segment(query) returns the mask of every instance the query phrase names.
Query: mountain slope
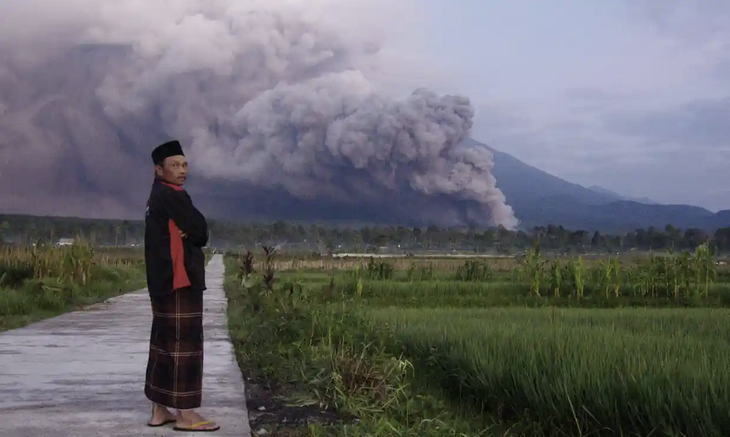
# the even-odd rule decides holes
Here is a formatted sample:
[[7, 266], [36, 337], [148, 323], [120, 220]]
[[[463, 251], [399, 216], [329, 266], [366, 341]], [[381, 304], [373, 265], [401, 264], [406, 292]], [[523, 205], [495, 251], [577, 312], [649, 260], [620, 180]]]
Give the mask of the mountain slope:
[[663, 229], [668, 223], [680, 228], [698, 228], [710, 230], [730, 226], [730, 211], [721, 211], [715, 214], [703, 208], [687, 205], [664, 205], [644, 203], [631, 200], [617, 199], [617, 194], [600, 190], [592, 190], [556, 177], [525, 163], [510, 155], [473, 140], [464, 144], [469, 147], [485, 147], [493, 153], [495, 162], [493, 173], [497, 180], [497, 185], [503, 192], [521, 223], [521, 227], [525, 229], [548, 224], [558, 224], [570, 229], [598, 230], [615, 232], [625, 231], [652, 226]]
[[654, 205], [658, 203], [646, 197], [635, 198], [630, 196], [624, 196], [602, 187], [595, 185], [591, 185], [588, 189], [595, 192], [607, 195], [613, 197], [615, 201], [622, 201], [620, 200], [632, 201], [647, 204], [652, 204]]
[[563, 180], [537, 168], [529, 165], [506, 153], [497, 150], [475, 140], [467, 140], [463, 145], [469, 147], [486, 147], [494, 156], [495, 165], [492, 172], [496, 179], [499, 187], [507, 197], [507, 202], [514, 207], [518, 205], [528, 204], [550, 196], [567, 195], [582, 203], [589, 204], [605, 204], [616, 200], [611, 196], [595, 192], [580, 185]]

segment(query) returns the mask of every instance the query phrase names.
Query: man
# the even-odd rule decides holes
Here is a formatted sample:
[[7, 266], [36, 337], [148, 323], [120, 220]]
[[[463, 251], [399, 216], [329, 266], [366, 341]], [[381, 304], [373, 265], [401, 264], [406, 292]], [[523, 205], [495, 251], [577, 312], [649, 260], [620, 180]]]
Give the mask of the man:
[[[205, 257], [202, 249], [208, 242], [207, 221], [194, 206], [190, 197], [183, 188], [187, 175], [188, 166], [179, 141], [169, 141], [155, 148], [152, 154], [155, 172], [155, 178], [147, 205], [145, 235], [145, 257], [148, 288], [152, 305], [153, 318], [144, 394], [153, 402], [152, 415], [148, 425], [155, 427], [175, 422], [174, 429], [182, 431], [216, 431], [221, 427], [202, 417], [194, 410], [201, 406], [203, 367], [203, 293], [205, 289]], [[169, 409], [176, 409], [178, 414], [173, 414]]]

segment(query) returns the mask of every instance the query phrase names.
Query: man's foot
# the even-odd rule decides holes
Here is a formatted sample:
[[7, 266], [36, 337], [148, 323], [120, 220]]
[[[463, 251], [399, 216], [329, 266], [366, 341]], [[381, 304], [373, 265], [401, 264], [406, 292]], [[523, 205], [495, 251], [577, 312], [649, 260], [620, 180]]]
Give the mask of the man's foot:
[[173, 429], [180, 431], [209, 432], [217, 431], [221, 427], [214, 422], [206, 419], [195, 411], [191, 410], [186, 411], [178, 411], [177, 421]]
[[152, 427], [156, 427], [163, 426], [170, 423], [176, 422], [177, 419], [175, 415], [166, 408], [166, 407], [155, 404], [153, 404], [152, 412], [150, 421], [148, 422], [148, 426]]

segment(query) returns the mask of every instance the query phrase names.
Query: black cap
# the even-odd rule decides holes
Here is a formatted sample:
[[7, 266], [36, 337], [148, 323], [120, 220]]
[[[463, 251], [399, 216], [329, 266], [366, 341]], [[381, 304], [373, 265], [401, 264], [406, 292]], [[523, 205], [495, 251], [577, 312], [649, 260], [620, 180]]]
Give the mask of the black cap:
[[166, 158], [172, 156], [180, 155], [184, 155], [180, 142], [176, 140], [172, 140], [162, 144], [158, 146], [152, 151], [151, 155], [154, 165], [161, 165]]

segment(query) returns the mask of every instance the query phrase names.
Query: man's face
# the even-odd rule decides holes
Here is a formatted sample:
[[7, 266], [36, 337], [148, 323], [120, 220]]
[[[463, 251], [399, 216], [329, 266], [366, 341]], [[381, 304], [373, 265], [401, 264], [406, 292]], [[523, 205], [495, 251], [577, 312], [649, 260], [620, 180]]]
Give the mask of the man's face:
[[162, 166], [155, 166], [156, 175], [166, 181], [176, 185], [184, 185], [187, 175], [188, 164], [184, 156], [179, 155], [177, 156], [172, 156], [167, 158], [163, 161]]

